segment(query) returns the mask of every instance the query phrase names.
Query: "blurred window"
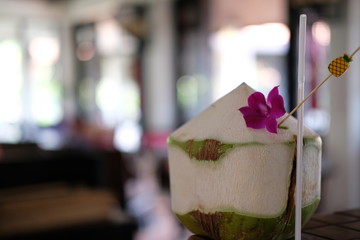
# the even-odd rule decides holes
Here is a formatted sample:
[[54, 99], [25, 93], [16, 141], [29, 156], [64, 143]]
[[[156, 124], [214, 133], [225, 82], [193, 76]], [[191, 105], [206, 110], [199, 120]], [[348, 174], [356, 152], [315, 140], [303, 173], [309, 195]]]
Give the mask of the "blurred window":
[[0, 62], [1, 66], [0, 77], [0, 142], [4, 142], [37, 141], [40, 128], [53, 127], [60, 123], [63, 118], [62, 103], [62, 88], [60, 80], [59, 58], [60, 50], [58, 26], [54, 22], [48, 21], [38, 21], [10, 18], [0, 18]]
[[214, 33], [211, 39], [212, 46], [214, 53], [214, 90], [213, 95], [215, 99], [219, 98], [239, 85], [240, 83], [245, 82], [250, 86], [259, 91], [266, 92], [270, 91], [275, 86], [280, 85], [280, 91], [287, 103], [287, 97], [286, 55], [289, 47], [290, 33], [286, 25], [279, 23], [267, 23], [259, 25], [251, 25], [240, 28], [225, 27]]
[[80, 118], [84, 121], [90, 124], [99, 126], [102, 130], [109, 130], [114, 132], [113, 145], [119, 150], [127, 152], [135, 152], [140, 146], [141, 133], [140, 120], [141, 115], [140, 100], [140, 89], [137, 77], [137, 68], [139, 49], [138, 39], [122, 27], [120, 23], [113, 18], [88, 24], [82, 24], [75, 27], [75, 50], [77, 58], [77, 97], [78, 107], [77, 111]]
[[28, 35], [29, 43], [27, 47], [29, 52], [28, 66], [29, 68], [30, 93], [31, 113], [33, 120], [37, 125], [45, 127], [53, 126], [59, 124], [63, 117], [62, 106], [62, 89], [57, 66], [60, 53], [59, 37], [57, 32], [52, 29], [57, 29], [50, 26], [30, 25], [28, 29]]
[[139, 90], [134, 78], [134, 58], [137, 51], [137, 40], [120, 26], [115, 20], [111, 19], [96, 24], [97, 42], [97, 47], [99, 52], [101, 75], [99, 82], [96, 87], [96, 103], [100, 110], [102, 115], [102, 120], [105, 125], [109, 127], [115, 127], [119, 122], [127, 120], [132, 121], [139, 121], [140, 97]]

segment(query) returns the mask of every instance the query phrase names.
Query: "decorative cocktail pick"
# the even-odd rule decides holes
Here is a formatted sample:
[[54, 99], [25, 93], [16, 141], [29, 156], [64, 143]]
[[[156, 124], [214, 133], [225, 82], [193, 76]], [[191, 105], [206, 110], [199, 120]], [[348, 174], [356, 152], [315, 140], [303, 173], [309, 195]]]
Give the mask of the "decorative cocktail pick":
[[346, 54], [345, 53], [343, 57], [339, 57], [333, 60], [328, 66], [330, 73], [336, 77], [338, 77], [340, 76], [349, 68], [350, 64], [349, 64], [352, 60], [352, 58]]
[[330, 72], [330, 74], [312, 90], [303, 100], [284, 118], [279, 122], [278, 127], [282, 127], [281, 126], [292, 114], [294, 114], [297, 109], [315, 92], [328, 80], [333, 76], [338, 77], [339, 77], [349, 68], [350, 64], [348, 64], [352, 61], [352, 57], [360, 50], [359, 46], [353, 53], [349, 55], [345, 54], [344, 55], [343, 57], [339, 57], [335, 59], [329, 64], [328, 68]]

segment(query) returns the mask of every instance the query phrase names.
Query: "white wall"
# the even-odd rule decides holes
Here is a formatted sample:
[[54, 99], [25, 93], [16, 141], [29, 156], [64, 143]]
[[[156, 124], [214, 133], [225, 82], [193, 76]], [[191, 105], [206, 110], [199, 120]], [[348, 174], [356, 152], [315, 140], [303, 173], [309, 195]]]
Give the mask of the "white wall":
[[36, 0], [0, 0], [0, 16], [5, 17], [3, 16], [9, 17], [7, 16], [16, 17], [20, 17], [27, 18], [25, 17], [37, 18], [41, 18], [45, 17], [54, 19], [59, 17], [63, 15], [63, 10], [59, 5], [55, 5], [58, 7], [54, 7], [46, 1]]

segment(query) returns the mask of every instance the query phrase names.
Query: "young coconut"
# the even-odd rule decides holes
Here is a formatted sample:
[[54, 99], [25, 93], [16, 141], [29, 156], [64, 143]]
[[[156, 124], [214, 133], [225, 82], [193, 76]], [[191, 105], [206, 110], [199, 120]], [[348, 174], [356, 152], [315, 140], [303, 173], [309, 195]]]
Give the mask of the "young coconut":
[[[220, 99], [193, 119], [172, 133], [168, 140], [168, 146], [172, 209], [183, 225], [198, 236], [219, 240], [227, 240], [238, 239], [249, 240], [274, 239], [278, 240], [291, 238], [294, 234], [294, 228], [296, 164], [296, 119], [290, 117], [283, 125], [286, 129], [276, 129], [276, 134], [268, 132], [263, 129], [254, 129], [247, 127], [244, 117], [238, 112], [239, 107], [247, 105], [249, 96], [255, 91], [243, 82], [239, 87]], [[303, 188], [302, 220], [304, 225], [314, 212], [320, 200], [321, 138], [306, 127], [304, 131]]]

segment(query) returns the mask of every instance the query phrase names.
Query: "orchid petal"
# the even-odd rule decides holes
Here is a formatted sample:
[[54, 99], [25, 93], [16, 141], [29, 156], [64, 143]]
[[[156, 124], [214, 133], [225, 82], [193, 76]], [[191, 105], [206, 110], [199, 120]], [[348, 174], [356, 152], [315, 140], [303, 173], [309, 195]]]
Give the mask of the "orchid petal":
[[254, 110], [254, 109], [248, 106], [243, 107], [239, 108], [239, 110], [244, 116], [250, 114], [252, 114]]
[[265, 121], [265, 126], [268, 131], [272, 133], [277, 133], [277, 122], [275, 118], [273, 117], [268, 117]]
[[257, 129], [261, 129], [265, 127], [265, 120], [267, 119], [260, 115], [252, 114], [254, 115], [248, 115], [244, 116], [245, 122], [246, 122], [246, 126], [252, 128]]
[[267, 99], [267, 104], [271, 107], [272, 107], [272, 103], [273, 99], [277, 97], [277, 96], [281, 96], [279, 95], [278, 86], [274, 87], [269, 93]]
[[281, 95], [280, 95], [273, 97], [271, 104], [272, 106], [270, 111], [270, 115], [273, 117], [278, 118], [284, 115], [286, 111], [284, 105], [284, 101]]
[[247, 127], [258, 129], [264, 128], [265, 126], [265, 122], [266, 116], [265, 116], [258, 112], [253, 108], [247, 106], [239, 109], [240, 112], [243, 113], [243, 116], [245, 120]]
[[258, 107], [262, 105], [266, 105], [266, 103], [265, 97], [262, 93], [258, 92], [256, 92], [252, 94], [248, 97], [248, 103], [249, 107], [256, 108], [254, 109], [260, 108]]

